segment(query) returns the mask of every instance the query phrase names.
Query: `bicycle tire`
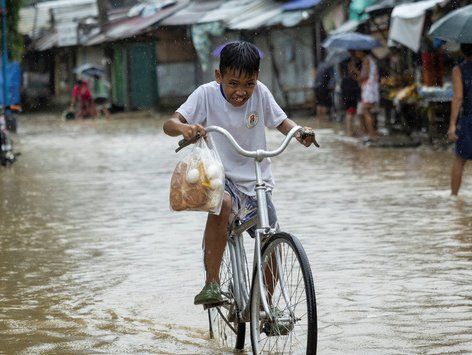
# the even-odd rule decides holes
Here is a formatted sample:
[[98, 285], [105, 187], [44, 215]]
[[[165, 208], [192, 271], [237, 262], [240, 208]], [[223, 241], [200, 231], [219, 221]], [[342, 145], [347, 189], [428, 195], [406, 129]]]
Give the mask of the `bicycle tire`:
[[[209, 309], [210, 334], [223, 346], [233, 347], [237, 350], [243, 350], [244, 348], [246, 332], [246, 323], [242, 322], [233, 321], [230, 318], [230, 313], [235, 311], [237, 306], [232, 291], [232, 283], [234, 282], [232, 268], [230, 258], [229, 246], [227, 246], [223, 256], [220, 268], [220, 287], [223, 294], [230, 304], [214, 307]], [[233, 330], [228, 324], [228, 323], [232, 324]]]
[[[270, 282], [269, 276], [272, 280], [272, 290], [267, 292], [268, 288], [264, 287], [266, 295], [272, 291], [272, 297], [266, 296], [269, 301], [269, 307], [273, 316], [272, 321], [264, 317], [265, 312], [261, 312], [262, 307], [260, 289], [258, 285], [257, 275], [254, 271], [251, 291], [250, 310], [251, 318], [250, 322], [252, 350], [254, 354], [269, 353], [297, 353], [316, 354], [317, 346], [317, 316], [314, 283], [308, 259], [302, 246], [297, 238], [287, 233], [280, 232], [274, 235], [266, 242], [261, 251], [262, 269], [264, 273], [263, 277], [265, 285]], [[293, 262], [289, 266], [291, 274], [298, 263], [299, 271], [295, 270], [298, 274], [296, 282], [298, 286], [302, 281], [304, 290], [298, 296], [295, 292], [295, 302], [292, 302], [292, 295], [287, 293], [292, 291], [293, 275], [289, 277], [285, 270], [289, 261]], [[292, 344], [293, 339], [298, 340], [298, 329], [302, 338], [299, 344]], [[280, 263], [275, 262], [278, 253]], [[307, 326], [302, 328], [302, 320]], [[300, 299], [305, 294], [305, 300]], [[274, 269], [283, 271], [274, 272]], [[285, 276], [280, 278], [280, 273]], [[284, 304], [285, 308], [281, 309]]]

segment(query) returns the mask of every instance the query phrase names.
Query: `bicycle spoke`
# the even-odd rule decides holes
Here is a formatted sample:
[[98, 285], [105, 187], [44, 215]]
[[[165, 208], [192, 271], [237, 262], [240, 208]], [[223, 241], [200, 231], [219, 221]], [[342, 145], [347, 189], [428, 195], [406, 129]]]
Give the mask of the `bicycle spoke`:
[[[233, 272], [229, 248], [235, 248], [235, 244], [234, 240], [230, 240], [223, 256], [220, 268], [220, 272], [219, 276], [221, 293], [226, 300], [225, 304], [215, 307], [216, 311], [213, 318], [212, 325], [216, 329], [217, 339], [220, 344], [231, 349], [237, 347], [242, 349], [244, 345], [245, 329], [245, 324], [237, 323], [237, 307], [234, 297]], [[244, 263], [246, 259], [243, 249], [241, 252], [241, 258]]]
[[[290, 242], [290, 238], [279, 238], [269, 242], [263, 253], [262, 262], [263, 280], [264, 284], [260, 288], [260, 297], [267, 297], [271, 313], [271, 318], [258, 320], [257, 325], [251, 320], [251, 332], [254, 333], [253, 345], [258, 353], [291, 353], [306, 352], [308, 347], [316, 349], [316, 316], [314, 308], [310, 308], [310, 303], [314, 302], [313, 291], [307, 294], [305, 272], [310, 272], [308, 264], [304, 261], [305, 265], [300, 261], [298, 252]], [[254, 314], [255, 309], [261, 310], [261, 300], [253, 297], [251, 308]], [[309, 269], [304, 269], [307, 265]]]

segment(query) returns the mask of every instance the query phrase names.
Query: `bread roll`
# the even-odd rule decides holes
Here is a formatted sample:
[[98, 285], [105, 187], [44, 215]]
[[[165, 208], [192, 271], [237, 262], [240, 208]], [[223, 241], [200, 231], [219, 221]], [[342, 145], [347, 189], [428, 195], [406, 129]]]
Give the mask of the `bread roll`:
[[205, 187], [199, 184], [196, 184], [191, 186], [191, 187], [187, 185], [183, 190], [183, 199], [184, 203], [187, 207], [192, 209], [202, 207], [207, 203], [208, 199], [207, 192]]
[[185, 210], [186, 207], [183, 202], [182, 193], [179, 189], [171, 189], [170, 196], [170, 203], [172, 210], [177, 211], [181, 211]]

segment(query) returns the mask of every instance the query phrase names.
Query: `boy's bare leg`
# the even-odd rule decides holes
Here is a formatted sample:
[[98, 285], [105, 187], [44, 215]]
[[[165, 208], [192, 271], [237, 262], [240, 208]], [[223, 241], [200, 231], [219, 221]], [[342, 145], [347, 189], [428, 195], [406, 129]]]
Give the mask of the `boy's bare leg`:
[[227, 243], [227, 231], [230, 213], [231, 213], [231, 199], [229, 195], [225, 193], [220, 215], [209, 214], [207, 220], [204, 236], [204, 261], [206, 272], [206, 284], [213, 282], [219, 283], [219, 272], [223, 254]]
[[452, 168], [451, 175], [451, 193], [452, 195], [457, 196], [458, 193], [461, 185], [463, 171], [466, 162], [467, 161], [457, 156], [455, 156]]

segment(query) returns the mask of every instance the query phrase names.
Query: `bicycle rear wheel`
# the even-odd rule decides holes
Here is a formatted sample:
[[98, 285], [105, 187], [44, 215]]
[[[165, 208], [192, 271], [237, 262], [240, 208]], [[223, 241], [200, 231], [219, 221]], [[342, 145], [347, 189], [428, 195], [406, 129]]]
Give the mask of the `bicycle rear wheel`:
[[[209, 309], [210, 329], [210, 333], [222, 346], [229, 347], [233, 347], [238, 350], [242, 350], [244, 347], [246, 331], [246, 322], [239, 323], [237, 317], [238, 308], [235, 300], [233, 282], [234, 284], [233, 272], [230, 255], [230, 248], [234, 248], [234, 241], [230, 239], [224, 253], [220, 269], [220, 287], [223, 295], [227, 302], [220, 306], [214, 307]], [[243, 250], [243, 258], [246, 263], [246, 259]]]
[[315, 354], [317, 345], [317, 320], [315, 295], [313, 279], [307, 256], [300, 242], [292, 235], [285, 233], [277, 233], [269, 239], [261, 250], [264, 286], [262, 288], [270, 309], [271, 317], [266, 316], [261, 303], [261, 287], [259, 287], [256, 274], [254, 275], [251, 293], [251, 341], [254, 354], [282, 353], [301, 354]]

